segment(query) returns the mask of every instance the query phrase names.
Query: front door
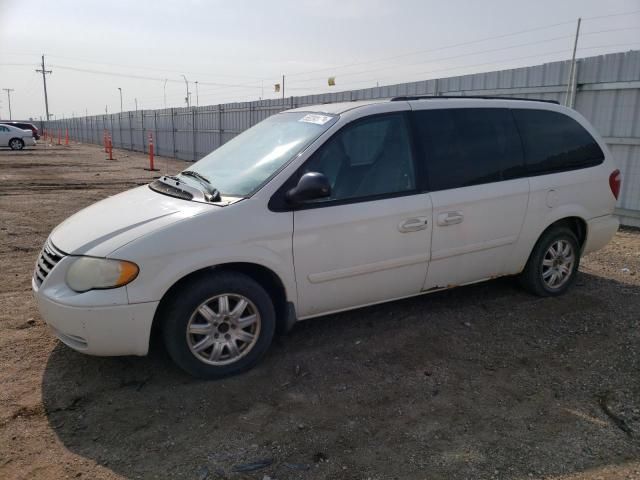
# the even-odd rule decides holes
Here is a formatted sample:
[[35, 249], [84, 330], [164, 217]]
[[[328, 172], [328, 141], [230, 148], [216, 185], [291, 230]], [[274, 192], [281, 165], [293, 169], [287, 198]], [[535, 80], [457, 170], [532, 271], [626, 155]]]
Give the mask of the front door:
[[352, 122], [331, 137], [305, 164], [299, 173], [322, 172], [328, 177], [332, 187], [331, 197], [310, 203], [294, 212], [293, 254], [298, 294], [298, 317], [303, 318], [420, 293], [425, 279], [429, 258], [431, 234], [431, 202], [429, 194], [418, 193], [416, 172], [408, 135], [408, 115], [402, 112], [374, 116]]

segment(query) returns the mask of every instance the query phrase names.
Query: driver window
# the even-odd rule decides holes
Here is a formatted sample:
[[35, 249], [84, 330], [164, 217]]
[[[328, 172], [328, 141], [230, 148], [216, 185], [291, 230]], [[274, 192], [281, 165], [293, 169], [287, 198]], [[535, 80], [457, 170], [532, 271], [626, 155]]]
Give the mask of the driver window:
[[332, 187], [331, 196], [319, 202], [357, 198], [411, 191], [415, 189], [415, 175], [406, 123], [403, 114], [391, 114], [370, 118], [345, 127], [332, 137], [306, 164], [302, 173], [319, 172], [326, 175]]

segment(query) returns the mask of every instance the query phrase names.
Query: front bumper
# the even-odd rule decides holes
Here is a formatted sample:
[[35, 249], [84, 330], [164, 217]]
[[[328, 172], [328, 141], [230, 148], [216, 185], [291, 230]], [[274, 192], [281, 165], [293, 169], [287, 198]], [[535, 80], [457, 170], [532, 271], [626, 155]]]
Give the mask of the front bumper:
[[43, 290], [32, 280], [34, 293], [41, 316], [60, 340], [68, 346], [83, 353], [100, 356], [136, 355], [142, 356], [147, 355], [152, 322], [159, 302], [154, 302], [120, 305], [113, 305], [97, 307], [87, 306], [71, 306], [60, 303], [46, 296]]

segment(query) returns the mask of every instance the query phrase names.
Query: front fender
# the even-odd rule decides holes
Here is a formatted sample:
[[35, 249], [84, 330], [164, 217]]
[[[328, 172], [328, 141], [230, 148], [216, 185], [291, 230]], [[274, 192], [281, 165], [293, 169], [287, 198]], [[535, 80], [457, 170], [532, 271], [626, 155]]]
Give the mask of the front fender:
[[293, 217], [291, 212], [269, 212], [261, 202], [245, 200], [236, 204], [215, 210], [211, 213], [193, 217], [165, 227], [123, 246], [111, 253], [110, 257], [133, 261], [140, 267], [140, 274], [127, 288], [130, 303], [157, 301], [178, 281], [191, 273], [209, 267], [235, 262], [240, 262], [256, 264], [273, 271], [283, 283], [288, 300], [295, 301], [297, 297], [294, 274], [292, 249]]
[[170, 288], [179, 281], [194, 272], [207, 268], [238, 262], [254, 264], [264, 267], [274, 272], [283, 283], [288, 301], [295, 302], [297, 296], [294, 279], [292, 258], [281, 255], [263, 246], [254, 246], [243, 249], [241, 255], [236, 247], [230, 247], [214, 248], [187, 252], [183, 254], [173, 256], [169, 259], [158, 257], [144, 259], [140, 264], [140, 273], [137, 279], [126, 287], [130, 303], [159, 301]]

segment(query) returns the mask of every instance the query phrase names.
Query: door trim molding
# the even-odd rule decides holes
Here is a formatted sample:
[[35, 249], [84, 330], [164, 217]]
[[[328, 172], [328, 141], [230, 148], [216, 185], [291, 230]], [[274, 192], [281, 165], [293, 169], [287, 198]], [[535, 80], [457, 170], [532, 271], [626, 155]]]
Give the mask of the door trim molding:
[[315, 284], [330, 281], [387, 270], [417, 264], [429, 262], [429, 254], [420, 254], [416, 255], [398, 258], [340, 269], [333, 270], [326, 272], [313, 273], [308, 275], [309, 282]]
[[500, 247], [513, 243], [517, 240], [518, 236], [508, 236], [489, 241], [476, 243], [455, 248], [441, 249], [432, 253], [431, 260], [438, 260], [454, 256]]

